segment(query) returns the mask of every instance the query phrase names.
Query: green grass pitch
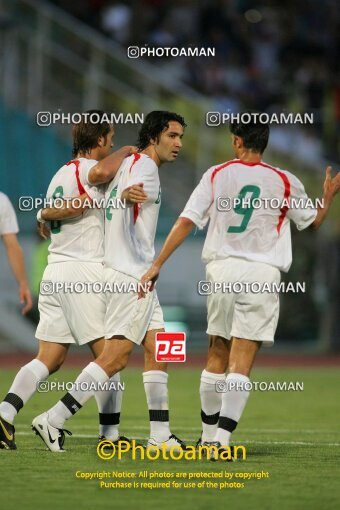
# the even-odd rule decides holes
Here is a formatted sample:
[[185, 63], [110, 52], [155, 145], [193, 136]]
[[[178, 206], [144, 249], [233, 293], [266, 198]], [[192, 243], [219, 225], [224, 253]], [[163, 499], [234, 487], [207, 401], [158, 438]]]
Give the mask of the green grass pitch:
[[[63, 393], [36, 394], [19, 415], [16, 422], [18, 451], [0, 451], [0, 506], [6, 510], [44, 508], [48, 510], [85, 508], [102, 509], [139, 508], [152, 509], [192, 508], [197, 510], [209, 508], [266, 510], [339, 508], [340, 498], [340, 426], [339, 398], [340, 374], [337, 368], [254, 369], [252, 379], [259, 381], [303, 381], [304, 392], [252, 392], [245, 413], [233, 438], [235, 444], [244, 444], [247, 449], [247, 460], [231, 463], [200, 461], [132, 461], [130, 454], [121, 460], [103, 461], [96, 456], [97, 420], [96, 405], [94, 399], [66, 424], [74, 435], [66, 440], [65, 446], [68, 451], [64, 454], [53, 454], [47, 451], [39, 438], [32, 433], [30, 426], [33, 417], [52, 405]], [[244, 488], [208, 489], [100, 489], [98, 479], [90, 480], [76, 479], [76, 471], [90, 472], [103, 471], [126, 471], [139, 473], [143, 470], [165, 472], [247, 472], [262, 471], [269, 472], [269, 479], [247, 480]], [[200, 435], [200, 408], [198, 390], [200, 370], [195, 368], [180, 368], [170, 367], [169, 387], [171, 428], [175, 434], [193, 444]], [[134, 368], [124, 371], [125, 392], [122, 412], [121, 433], [144, 441], [148, 436], [148, 416], [142, 382], [141, 369]], [[5, 395], [16, 370], [0, 370], [0, 392]], [[59, 373], [52, 376], [51, 380], [72, 381], [79, 370], [62, 369]]]

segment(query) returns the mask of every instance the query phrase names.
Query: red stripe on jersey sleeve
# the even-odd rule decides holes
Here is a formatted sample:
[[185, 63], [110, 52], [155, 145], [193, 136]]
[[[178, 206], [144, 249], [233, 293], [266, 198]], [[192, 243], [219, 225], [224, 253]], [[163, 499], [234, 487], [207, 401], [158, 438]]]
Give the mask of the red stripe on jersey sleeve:
[[132, 168], [136, 162], [140, 159], [141, 155], [139, 153], [135, 153], [134, 156], [134, 158], [130, 167], [129, 172], [131, 173]]
[[74, 164], [76, 168], [76, 172], [75, 173], [78, 189], [79, 193], [82, 194], [86, 193], [86, 192], [80, 181], [79, 173], [79, 169], [80, 161], [78, 160], [73, 160], [65, 164], [68, 166], [72, 164]]
[[232, 164], [241, 162], [237, 159], [226, 162], [215, 168], [211, 175], [211, 182], [212, 184], [214, 180], [217, 173], [221, 170]]
[[[133, 208], [134, 218], [134, 225], [136, 222], [139, 214], [140, 204], [134, 204]], [[139, 153], [135, 153], [134, 156], [134, 158], [130, 167], [129, 172], [130, 174], [132, 169], [132, 168], [136, 162], [140, 159], [141, 155]]]

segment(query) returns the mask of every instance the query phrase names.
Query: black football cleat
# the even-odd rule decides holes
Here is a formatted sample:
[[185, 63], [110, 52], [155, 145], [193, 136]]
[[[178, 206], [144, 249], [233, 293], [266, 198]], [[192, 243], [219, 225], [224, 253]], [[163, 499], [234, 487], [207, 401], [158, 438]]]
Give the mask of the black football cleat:
[[212, 441], [213, 442], [206, 442], [208, 441], [202, 442], [202, 438], [199, 438], [199, 439], [196, 444], [196, 450], [197, 450], [201, 452], [202, 458], [204, 458], [208, 460], [211, 460], [211, 456], [210, 447], [216, 445], [216, 443]]
[[6, 421], [0, 416], [0, 449], [12, 450], [16, 450], [17, 448], [15, 441], [15, 428], [13, 425]]
[[206, 446], [210, 447], [211, 449], [209, 453], [209, 457], [211, 461], [217, 461], [219, 460], [225, 462], [233, 462], [235, 461], [234, 454], [234, 447], [232, 446], [229, 447], [229, 451], [226, 447], [222, 446], [220, 442], [213, 442], [209, 443], [204, 443], [204, 446]]
[[158, 441], [153, 438], [149, 438], [148, 442], [147, 443], [147, 448], [162, 448], [164, 444], [166, 448], [166, 451], [171, 450], [187, 450], [185, 443], [172, 433], [167, 440], [163, 441]]

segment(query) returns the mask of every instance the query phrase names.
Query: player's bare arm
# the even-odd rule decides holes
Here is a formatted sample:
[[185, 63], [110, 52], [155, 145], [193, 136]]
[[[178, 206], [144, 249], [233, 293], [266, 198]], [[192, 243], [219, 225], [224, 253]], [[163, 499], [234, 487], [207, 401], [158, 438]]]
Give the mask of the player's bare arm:
[[91, 202], [91, 198], [86, 193], [74, 198], [76, 198], [76, 201], [68, 200], [64, 200], [62, 206], [57, 208], [55, 207], [48, 207], [41, 210], [41, 219], [44, 221], [50, 221], [68, 219], [76, 217], [82, 214], [86, 210], [88, 209]]
[[314, 229], [318, 229], [321, 225], [327, 216], [330, 206], [335, 196], [340, 190], [340, 173], [339, 171], [333, 179], [332, 176], [332, 169], [329, 165], [326, 169], [326, 177], [323, 186], [323, 207], [318, 207], [317, 215], [314, 221], [311, 226]]
[[142, 284], [151, 282], [150, 289], [152, 291], [162, 266], [171, 255], [183, 242], [193, 229], [194, 224], [189, 218], [179, 217], [177, 220], [169, 234], [162, 248], [160, 253], [148, 271], [143, 275], [141, 280]]
[[88, 178], [90, 185], [97, 185], [106, 183], [113, 179], [122, 163], [125, 158], [138, 151], [135, 146], [124, 146], [113, 153], [100, 161], [90, 170]]
[[62, 220], [74, 218], [82, 215], [89, 207], [91, 199], [86, 192], [78, 197], [75, 197], [78, 201], [73, 203], [72, 200], [65, 200], [61, 207], [49, 207], [41, 209], [38, 213], [37, 218], [37, 227], [39, 235], [44, 239], [48, 239], [50, 236], [50, 232], [49, 225], [46, 224], [46, 222]]
[[16, 234], [4, 234], [2, 237], [7, 253], [9, 263], [17, 281], [18, 285], [19, 302], [23, 305], [22, 314], [26, 314], [32, 307], [32, 301], [30, 291], [28, 286], [23, 253], [22, 249], [18, 241]]

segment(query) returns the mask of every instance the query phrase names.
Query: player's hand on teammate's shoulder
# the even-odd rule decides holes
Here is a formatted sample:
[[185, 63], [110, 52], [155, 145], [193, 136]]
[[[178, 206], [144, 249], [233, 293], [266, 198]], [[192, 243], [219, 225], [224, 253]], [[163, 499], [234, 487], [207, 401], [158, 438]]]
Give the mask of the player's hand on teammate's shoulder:
[[337, 194], [340, 190], [340, 172], [336, 172], [338, 173], [332, 179], [332, 168], [333, 167], [329, 166], [326, 169], [326, 176], [323, 187], [325, 196], [326, 195], [331, 195], [333, 196]]
[[141, 183], [130, 186], [123, 191], [122, 194], [121, 198], [125, 200], [126, 201], [128, 205], [139, 204], [143, 203], [147, 200], [148, 196], [145, 192], [143, 188], [143, 183]]
[[146, 273], [142, 276], [141, 280], [141, 284], [138, 295], [138, 298], [144, 298], [146, 294], [146, 291], [142, 289], [146, 287], [148, 287], [148, 291], [153, 291], [156, 282], [159, 276], [160, 271], [160, 267], [156, 264], [153, 264]]
[[136, 146], [126, 145], [128, 146], [124, 146], [119, 149], [125, 156], [126, 157], [127, 157], [133, 154], [137, 153], [138, 149]]
[[33, 305], [31, 296], [30, 291], [26, 282], [22, 282], [19, 286], [18, 292], [19, 294], [19, 300], [20, 304], [24, 305], [22, 310], [22, 314], [24, 315], [30, 310], [31, 310]]

